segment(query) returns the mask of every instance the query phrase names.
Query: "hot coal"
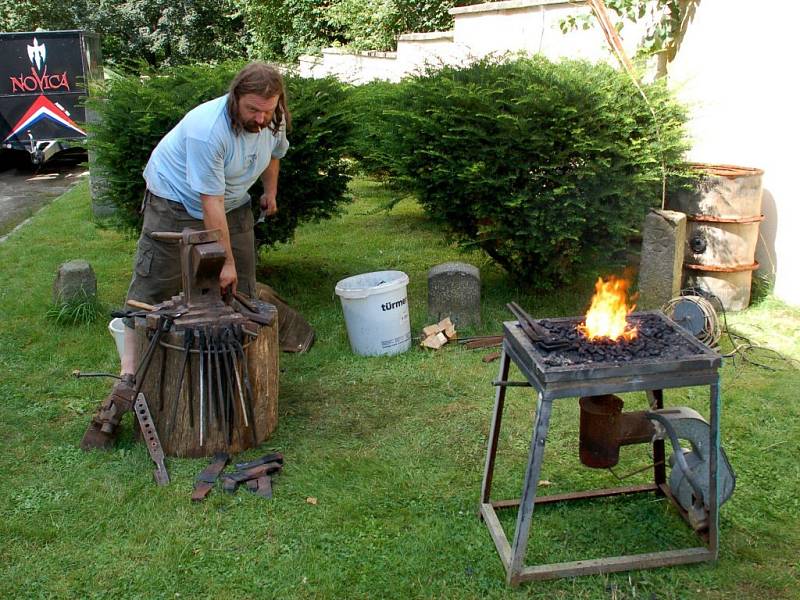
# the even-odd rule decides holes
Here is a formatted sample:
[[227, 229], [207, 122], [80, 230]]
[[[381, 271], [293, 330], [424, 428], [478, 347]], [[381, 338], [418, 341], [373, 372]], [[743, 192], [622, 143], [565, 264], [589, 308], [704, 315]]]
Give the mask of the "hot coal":
[[698, 355], [697, 347], [687, 340], [687, 334], [671, 322], [657, 314], [648, 313], [628, 316], [629, 326], [637, 328], [637, 336], [631, 340], [613, 341], [607, 338], [601, 338], [590, 341], [576, 329], [581, 320], [566, 320], [550, 321], [546, 319], [538, 321], [554, 339], [567, 339], [571, 345], [566, 348], [549, 351], [538, 346], [534, 346], [543, 356], [542, 362], [549, 366], [563, 366], [593, 364], [620, 364], [645, 360], [678, 360]]

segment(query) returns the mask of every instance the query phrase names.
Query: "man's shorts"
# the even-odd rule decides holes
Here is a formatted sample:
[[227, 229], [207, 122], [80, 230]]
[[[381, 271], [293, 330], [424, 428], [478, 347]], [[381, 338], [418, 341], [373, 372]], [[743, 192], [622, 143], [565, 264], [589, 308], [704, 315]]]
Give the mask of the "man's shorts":
[[[135, 300], [150, 304], [158, 304], [182, 292], [179, 242], [155, 240], [149, 235], [153, 232], [180, 232], [186, 227], [198, 230], [206, 229], [203, 221], [191, 217], [181, 204], [155, 195], [147, 191], [144, 200], [144, 220], [133, 267], [133, 274], [126, 300]], [[255, 249], [253, 213], [248, 203], [226, 214], [231, 244], [238, 277], [237, 290], [251, 297], [255, 294]], [[126, 319], [126, 325], [133, 327], [133, 319]]]

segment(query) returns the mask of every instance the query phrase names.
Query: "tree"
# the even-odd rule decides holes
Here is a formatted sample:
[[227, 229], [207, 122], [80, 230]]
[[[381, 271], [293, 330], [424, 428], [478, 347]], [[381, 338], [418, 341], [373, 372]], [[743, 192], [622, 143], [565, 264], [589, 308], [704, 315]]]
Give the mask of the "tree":
[[0, 28], [5, 31], [32, 31], [40, 28], [49, 30], [70, 29], [85, 29], [100, 34], [103, 53], [105, 62], [127, 69], [135, 68], [138, 63], [145, 63], [151, 66], [170, 66], [195, 62], [212, 62], [233, 58], [241, 58], [246, 52], [244, 19], [236, 0], [218, 0], [214, 2], [205, 2], [198, 0], [127, 0], [115, 3], [104, 0], [77, 0], [67, 3], [50, 0], [0, 0]]

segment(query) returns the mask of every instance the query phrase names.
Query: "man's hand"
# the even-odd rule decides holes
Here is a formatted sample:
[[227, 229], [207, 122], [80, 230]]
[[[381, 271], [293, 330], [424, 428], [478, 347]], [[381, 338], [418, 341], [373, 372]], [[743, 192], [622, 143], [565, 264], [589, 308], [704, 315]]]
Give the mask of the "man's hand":
[[261, 195], [260, 200], [260, 206], [262, 210], [267, 216], [271, 216], [275, 214], [278, 209], [275, 195], [266, 192]]
[[277, 185], [279, 170], [279, 159], [272, 158], [267, 167], [261, 175], [262, 182], [264, 191], [260, 198], [260, 206], [262, 211], [262, 215], [271, 216], [277, 212], [277, 205], [276, 201], [277, 191]]
[[220, 233], [220, 243], [225, 249], [226, 259], [220, 274], [220, 289], [223, 294], [228, 290], [232, 293], [236, 291], [237, 277], [236, 268], [231, 247], [226, 215], [224, 209], [224, 196], [210, 196], [202, 194], [200, 196], [203, 212], [204, 227], [209, 230], [217, 229]]
[[236, 292], [238, 280], [235, 264], [232, 260], [226, 260], [220, 273], [220, 288], [223, 294], [228, 291], [232, 294]]

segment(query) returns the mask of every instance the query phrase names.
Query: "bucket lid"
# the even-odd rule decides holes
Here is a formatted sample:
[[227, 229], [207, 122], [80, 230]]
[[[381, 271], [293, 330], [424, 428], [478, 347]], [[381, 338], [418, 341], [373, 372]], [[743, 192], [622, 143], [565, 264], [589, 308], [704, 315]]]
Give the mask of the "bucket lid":
[[366, 273], [349, 277], [341, 280], [336, 284], [335, 293], [342, 298], [351, 299], [359, 299], [396, 290], [407, 285], [409, 281], [408, 275], [401, 271], [390, 270]]

